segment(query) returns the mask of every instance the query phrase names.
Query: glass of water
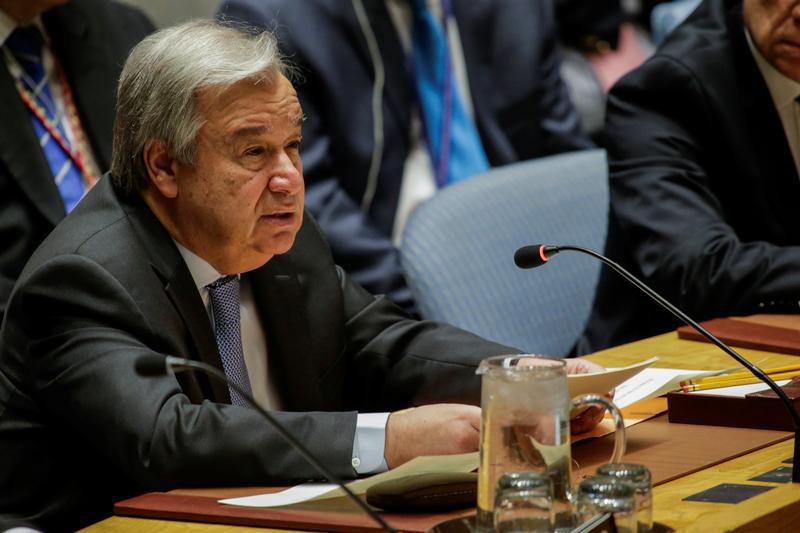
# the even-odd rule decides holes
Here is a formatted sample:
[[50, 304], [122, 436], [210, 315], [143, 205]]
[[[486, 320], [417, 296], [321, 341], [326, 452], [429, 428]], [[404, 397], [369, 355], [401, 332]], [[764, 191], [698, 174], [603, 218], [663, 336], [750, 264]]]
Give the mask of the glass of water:
[[496, 493], [493, 517], [494, 521], [494, 531], [500, 533], [535, 532], [552, 532], [554, 528], [553, 487], [550, 477], [545, 474], [534, 472], [510, 472], [502, 475], [499, 480]]
[[650, 471], [644, 465], [628, 463], [604, 464], [596, 470], [598, 475], [605, 475], [617, 478], [632, 484], [635, 490], [635, 509], [638, 533], [647, 533], [651, 531], [653, 526], [652, 484]]
[[584, 522], [599, 514], [609, 513], [613, 515], [617, 533], [636, 533], [637, 527], [635, 508], [635, 490], [632, 484], [614, 477], [597, 475], [583, 480], [579, 485], [577, 495], [577, 512], [580, 520]]

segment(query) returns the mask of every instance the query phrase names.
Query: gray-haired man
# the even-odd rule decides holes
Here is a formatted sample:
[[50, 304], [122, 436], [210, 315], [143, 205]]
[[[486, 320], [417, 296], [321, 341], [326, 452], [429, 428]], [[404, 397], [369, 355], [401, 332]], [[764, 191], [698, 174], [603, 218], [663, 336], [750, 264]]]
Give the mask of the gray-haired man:
[[[198, 359], [217, 366], [247, 389], [294, 433], [335, 473], [346, 478], [395, 466], [415, 456], [476, 450], [480, 420], [477, 403], [479, 386], [473, 367], [483, 357], [511, 350], [447, 326], [411, 320], [387, 300], [367, 294], [332, 263], [329, 250], [313, 219], [304, 215], [302, 167], [298, 154], [303, 114], [270, 34], [255, 35], [211, 22], [193, 22], [156, 33], [134, 49], [120, 79], [112, 170], [33, 255], [12, 295], [0, 341], [0, 515], [19, 515], [47, 529], [74, 528], [109, 513], [113, 499], [138, 492], [197, 484], [230, 485], [294, 481], [319, 476], [235, 394], [197, 374], [143, 379], [133, 369], [137, 357], [154, 352]], [[391, 414], [362, 414], [373, 411], [386, 412], [414, 405], [424, 406]]]

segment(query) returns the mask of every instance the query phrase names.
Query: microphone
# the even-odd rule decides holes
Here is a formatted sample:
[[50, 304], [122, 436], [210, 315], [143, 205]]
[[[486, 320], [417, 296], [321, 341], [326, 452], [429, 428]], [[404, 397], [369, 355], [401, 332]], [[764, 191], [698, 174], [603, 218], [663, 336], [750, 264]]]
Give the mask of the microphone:
[[602, 262], [650, 297], [680, 320], [694, 329], [707, 339], [725, 352], [748, 370], [755, 376], [769, 386], [784, 404], [792, 419], [795, 433], [792, 476], [792, 481], [796, 483], [800, 482], [800, 417], [793, 403], [782, 389], [763, 371], [738, 353], [644, 283], [618, 264], [604, 256], [590, 249], [572, 245], [552, 246], [540, 244], [521, 247], [515, 252], [514, 259], [516, 265], [520, 268], [526, 269], [540, 266], [548, 262], [549, 258], [563, 251], [573, 251], [592, 256]]
[[392, 533], [398, 533], [384, 519], [364, 502], [330, 471], [299, 441], [286, 429], [266, 410], [259, 405], [252, 396], [237, 384], [229, 381], [223, 372], [213, 366], [200, 362], [187, 359], [150, 353], [139, 356], [135, 362], [135, 369], [140, 376], [151, 377], [189, 370], [197, 370], [229, 386], [242, 396], [250, 406], [260, 413], [290, 446], [300, 453], [303, 458], [330, 482], [339, 486], [346, 494], [352, 500], [374, 521], [385, 531]]

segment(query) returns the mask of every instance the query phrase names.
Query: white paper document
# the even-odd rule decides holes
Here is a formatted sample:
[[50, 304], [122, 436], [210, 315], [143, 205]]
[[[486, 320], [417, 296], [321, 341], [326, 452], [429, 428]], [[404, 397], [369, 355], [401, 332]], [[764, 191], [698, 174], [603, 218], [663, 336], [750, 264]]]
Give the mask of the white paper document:
[[[476, 469], [479, 461], [478, 452], [464, 454], [418, 457], [392, 470], [366, 478], [353, 481], [347, 484], [348, 488], [358, 495], [366, 493], [368, 488], [378, 483], [401, 477], [429, 473], [462, 472], [470, 472]], [[289, 505], [309, 501], [340, 497], [346, 494], [335, 484], [317, 483], [305, 483], [280, 492], [219, 500], [223, 504], [252, 507], [273, 507]]]
[[581, 374], [572, 374], [568, 375], [568, 382], [570, 397], [573, 398], [580, 395], [592, 393], [602, 395], [607, 393], [622, 383], [643, 371], [643, 370], [657, 361], [657, 356], [626, 367], [618, 368], [610, 368], [600, 372]]
[[658, 368], [648, 368], [618, 386], [615, 391], [614, 402], [620, 409], [639, 401], [663, 395], [671, 391], [680, 390], [680, 383], [683, 381], [727, 373], [735, 369], [705, 371], [697, 370]]

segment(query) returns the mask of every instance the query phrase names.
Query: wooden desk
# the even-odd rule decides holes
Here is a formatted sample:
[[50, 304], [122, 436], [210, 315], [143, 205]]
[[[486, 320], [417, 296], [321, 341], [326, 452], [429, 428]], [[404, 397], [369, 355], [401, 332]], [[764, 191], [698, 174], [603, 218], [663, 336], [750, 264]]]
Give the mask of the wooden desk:
[[[789, 531], [797, 528], [797, 517], [800, 510], [800, 486], [791, 484], [779, 485], [774, 489], [736, 505], [689, 502], [683, 502], [682, 498], [722, 483], [738, 483], [761, 484], [746, 479], [781, 466], [782, 461], [792, 455], [792, 440], [774, 445], [664, 484], [654, 488], [654, 516], [656, 521], [679, 531], [710, 533], [716, 531]], [[653, 356], [660, 357], [656, 366], [673, 368], [716, 369], [733, 367], [737, 364], [715, 346], [706, 343], [682, 340], [673, 332], [596, 353], [588, 358], [606, 366], [625, 366]], [[147, 533], [154, 532], [178, 533], [244, 531], [276, 531], [263, 529], [120, 517], [111, 517], [84, 530], [98, 533], [135, 532]], [[799, 357], [742, 349], [738, 352], [763, 367], [779, 366], [799, 362]]]
[[[691, 531], [710, 533], [716, 531], [789, 531], [797, 529], [797, 517], [800, 510], [800, 486], [788, 483], [736, 505], [692, 502], [682, 502], [683, 498], [722, 483], [770, 484], [748, 481], [751, 477], [784, 465], [782, 461], [793, 454], [793, 439], [720, 464], [654, 488], [654, 519], [679, 531]], [[681, 340], [673, 332], [596, 353], [588, 358], [606, 366], [624, 366], [655, 355], [660, 358], [655, 366], [674, 368], [710, 369], [729, 368], [738, 365], [728, 355], [708, 343]], [[736, 349], [740, 354], [762, 367], [768, 367], [795, 364], [800, 360], [795, 356], [744, 349]], [[765, 323], [775, 323], [766, 318]]]

